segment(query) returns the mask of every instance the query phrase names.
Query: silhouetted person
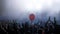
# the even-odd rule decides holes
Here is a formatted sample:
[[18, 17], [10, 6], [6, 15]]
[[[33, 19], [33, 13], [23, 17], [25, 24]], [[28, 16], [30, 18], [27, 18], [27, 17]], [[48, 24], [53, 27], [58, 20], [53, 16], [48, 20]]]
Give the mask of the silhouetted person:
[[46, 31], [47, 34], [51, 34], [53, 32], [54, 24], [51, 20], [49, 16], [49, 18], [47, 22], [46, 21], [45, 27], [47, 28]]

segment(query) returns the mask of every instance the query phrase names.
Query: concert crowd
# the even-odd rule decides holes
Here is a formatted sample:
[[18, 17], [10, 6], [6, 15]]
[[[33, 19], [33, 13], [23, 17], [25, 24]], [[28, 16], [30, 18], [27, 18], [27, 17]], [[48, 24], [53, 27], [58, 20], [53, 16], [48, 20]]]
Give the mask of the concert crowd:
[[[1, 20], [0, 23], [0, 34], [60, 34], [60, 26], [56, 24], [57, 22], [55, 17], [54, 16], [54, 21], [51, 21], [50, 18], [50, 16], [47, 21], [45, 23], [44, 27], [40, 26], [42, 24], [37, 25], [39, 24], [30, 25], [29, 26], [28, 21], [22, 24], [17, 23], [14, 19], [12, 23], [9, 21], [5, 21]], [[42, 23], [42, 21], [38, 22], [41, 23]]]

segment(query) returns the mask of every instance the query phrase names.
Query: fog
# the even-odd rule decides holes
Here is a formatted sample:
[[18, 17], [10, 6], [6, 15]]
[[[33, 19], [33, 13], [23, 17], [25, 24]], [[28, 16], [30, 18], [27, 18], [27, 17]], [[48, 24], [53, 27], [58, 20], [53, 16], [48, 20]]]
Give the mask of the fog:
[[36, 19], [47, 19], [47, 17], [51, 16], [53, 19], [53, 17], [57, 17], [57, 20], [59, 20], [60, 8], [60, 0], [3, 0], [3, 2], [2, 2], [4, 6], [3, 7], [4, 9], [2, 15], [3, 16], [10, 19], [17, 19], [22, 20], [27, 19], [28, 21], [29, 17], [29, 14], [33, 13], [34, 15], [35, 13]]

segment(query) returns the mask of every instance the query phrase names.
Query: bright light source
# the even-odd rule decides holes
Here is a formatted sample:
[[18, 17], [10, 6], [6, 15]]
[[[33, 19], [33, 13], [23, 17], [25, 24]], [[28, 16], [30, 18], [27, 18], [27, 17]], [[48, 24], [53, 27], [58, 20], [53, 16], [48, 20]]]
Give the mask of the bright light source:
[[28, 1], [24, 3], [24, 6], [25, 10], [30, 11], [41, 10], [42, 9], [42, 5], [44, 1], [45, 0], [25, 0]]

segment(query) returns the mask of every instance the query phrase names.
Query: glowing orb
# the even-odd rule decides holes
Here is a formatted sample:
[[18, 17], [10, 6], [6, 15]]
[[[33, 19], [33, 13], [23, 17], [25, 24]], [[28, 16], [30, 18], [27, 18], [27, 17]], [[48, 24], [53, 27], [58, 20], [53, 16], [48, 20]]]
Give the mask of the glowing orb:
[[29, 18], [32, 22], [35, 18], [35, 15], [34, 14], [30, 14], [29, 17]]

